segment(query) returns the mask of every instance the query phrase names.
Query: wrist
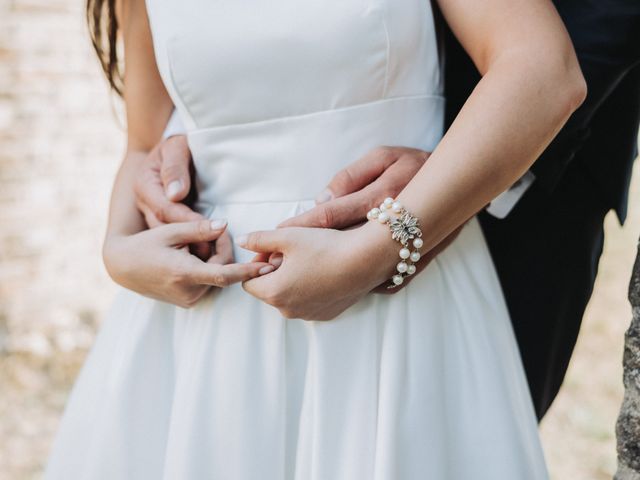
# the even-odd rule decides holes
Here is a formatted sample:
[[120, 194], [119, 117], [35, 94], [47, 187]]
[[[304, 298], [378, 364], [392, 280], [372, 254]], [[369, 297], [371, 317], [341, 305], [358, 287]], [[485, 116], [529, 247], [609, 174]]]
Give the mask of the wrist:
[[366, 215], [371, 224], [377, 224], [388, 228], [391, 238], [396, 244], [398, 255], [395, 259], [395, 270], [391, 276], [388, 288], [394, 288], [402, 285], [404, 281], [416, 273], [417, 269], [416, 263], [422, 258], [420, 250], [424, 245], [419, 220], [404, 207], [401, 202], [389, 197], [382, 202], [380, 206], [372, 209]]
[[358, 248], [357, 261], [362, 264], [369, 265], [369, 277], [372, 288], [382, 284], [388, 283], [393, 276], [397, 273], [397, 265], [402, 260], [399, 256], [400, 244], [391, 238], [391, 234], [387, 225], [385, 225], [370, 221], [357, 229], [358, 239], [351, 245], [361, 245], [365, 248]]
[[131, 242], [131, 236], [118, 232], [108, 232], [104, 239], [102, 247], [102, 259], [106, 270], [112, 280], [121, 285], [126, 286], [124, 279], [130, 272], [132, 265], [131, 259], [129, 255], [129, 251], [134, 243]]
[[118, 248], [118, 244], [119, 236], [114, 234], [107, 234], [103, 242], [102, 249], [102, 259], [106, 270], [111, 279], [117, 283], [121, 283], [119, 281]]

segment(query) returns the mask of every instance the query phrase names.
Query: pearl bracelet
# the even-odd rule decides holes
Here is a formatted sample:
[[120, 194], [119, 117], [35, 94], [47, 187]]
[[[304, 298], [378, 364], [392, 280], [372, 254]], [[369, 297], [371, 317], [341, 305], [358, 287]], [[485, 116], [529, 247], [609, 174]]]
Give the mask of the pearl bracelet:
[[[418, 262], [421, 256], [419, 250], [423, 246], [422, 233], [419, 224], [418, 218], [412, 215], [405, 209], [401, 203], [389, 197], [384, 200], [380, 207], [374, 208], [368, 212], [367, 219], [371, 221], [376, 220], [382, 224], [388, 224], [392, 234], [392, 239], [398, 241], [402, 246], [399, 252], [401, 260], [396, 267], [398, 273], [393, 276], [390, 285], [386, 288], [391, 289], [402, 284], [407, 276], [413, 275], [416, 271], [415, 263]], [[414, 250], [410, 251], [410, 241]]]

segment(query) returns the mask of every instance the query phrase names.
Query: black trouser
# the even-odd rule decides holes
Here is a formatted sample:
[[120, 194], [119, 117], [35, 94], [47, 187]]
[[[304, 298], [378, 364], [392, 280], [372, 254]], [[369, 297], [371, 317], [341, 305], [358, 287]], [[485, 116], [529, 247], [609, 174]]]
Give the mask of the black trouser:
[[540, 420], [559, 391], [577, 337], [584, 310], [591, 295], [603, 242], [603, 220], [608, 209], [602, 206], [596, 196], [592, 194], [592, 186], [583, 169], [570, 167], [563, 181], [551, 197], [535, 187], [535, 183], [507, 218], [501, 221], [483, 212], [479, 217], [500, 278], [518, 343], [537, 415]]
[[[542, 418], [559, 391], [575, 344], [585, 309], [591, 295], [604, 240], [603, 221], [612, 203], [606, 199], [591, 178], [594, 161], [602, 161], [602, 168], [615, 161], [617, 168], [626, 165], [622, 170], [630, 168], [630, 162], [623, 158], [607, 158], [608, 146], [636, 143], [640, 110], [640, 77], [637, 70], [621, 83], [600, 108], [589, 125], [591, 132], [586, 142], [579, 150], [554, 191], [550, 194], [534, 183], [509, 215], [502, 221], [482, 212], [480, 220], [496, 266], [507, 302], [538, 418]], [[620, 122], [622, 111], [626, 121]]]

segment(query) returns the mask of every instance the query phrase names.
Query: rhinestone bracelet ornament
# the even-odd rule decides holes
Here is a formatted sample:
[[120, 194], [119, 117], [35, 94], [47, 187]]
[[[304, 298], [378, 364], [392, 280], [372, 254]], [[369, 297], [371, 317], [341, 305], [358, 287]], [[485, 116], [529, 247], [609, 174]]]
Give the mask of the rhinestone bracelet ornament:
[[380, 207], [374, 208], [369, 211], [366, 218], [371, 221], [377, 220], [380, 224], [388, 224], [392, 234], [392, 239], [398, 241], [402, 246], [399, 252], [401, 260], [396, 267], [398, 273], [393, 276], [390, 285], [386, 288], [391, 289], [401, 285], [406, 277], [413, 275], [416, 271], [415, 263], [418, 262], [421, 256], [419, 250], [423, 246], [422, 233], [419, 224], [418, 218], [410, 214], [401, 203], [389, 197], [384, 200]]

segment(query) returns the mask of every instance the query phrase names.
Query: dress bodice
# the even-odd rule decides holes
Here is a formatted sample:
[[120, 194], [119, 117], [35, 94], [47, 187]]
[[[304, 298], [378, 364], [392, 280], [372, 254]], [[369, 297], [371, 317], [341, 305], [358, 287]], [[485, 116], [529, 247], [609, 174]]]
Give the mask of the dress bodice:
[[224, 202], [292, 201], [313, 198], [337, 171], [378, 145], [397, 145], [432, 150], [442, 135], [443, 101], [437, 39], [429, 0], [342, 0], [328, 3], [322, 0], [147, 0], [155, 51], [161, 76], [186, 128], [200, 182], [199, 191], [203, 209]]
[[328, 3], [324, 0], [180, 0], [147, 0], [158, 64], [163, 79], [188, 129], [199, 129], [301, 115], [342, 108], [395, 97], [423, 95], [442, 95], [437, 39], [429, 0], [344, 0]]

